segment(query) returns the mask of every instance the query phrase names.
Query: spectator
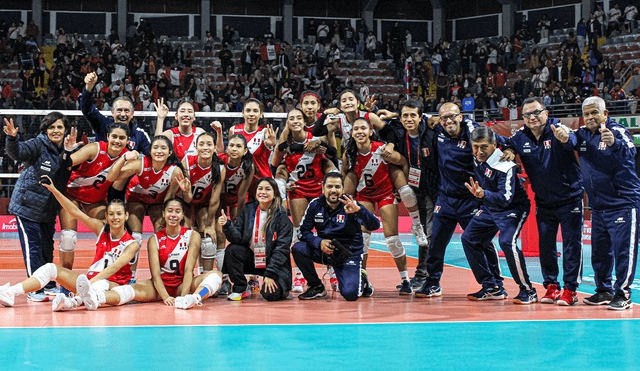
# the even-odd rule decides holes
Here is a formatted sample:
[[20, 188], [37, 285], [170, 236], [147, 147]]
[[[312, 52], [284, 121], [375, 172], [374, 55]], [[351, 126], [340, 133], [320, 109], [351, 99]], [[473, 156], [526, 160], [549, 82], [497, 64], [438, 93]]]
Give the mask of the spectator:
[[549, 33], [549, 31], [551, 24], [550, 20], [547, 18], [547, 14], [543, 14], [542, 19], [538, 22], [538, 26], [540, 31], [540, 43], [548, 43]]
[[622, 15], [620, 8], [618, 3], [616, 3], [613, 8], [610, 9], [608, 13], [609, 20], [607, 33], [607, 37], [611, 36], [614, 31], [619, 31], [620, 27], [619, 26], [619, 21]]
[[328, 35], [329, 35], [329, 27], [324, 20], [323, 20], [321, 25], [318, 27], [317, 31], [318, 41], [322, 44], [326, 43]]
[[34, 19], [32, 19], [29, 24], [26, 31], [26, 35], [29, 37], [33, 37], [37, 40], [40, 35], [40, 30]]
[[375, 36], [374, 36], [372, 31], [369, 31], [366, 41], [366, 46], [368, 55], [368, 59], [372, 62], [376, 61], [375, 60], [375, 54], [377, 45], [377, 41]]
[[474, 111], [475, 107], [475, 101], [470, 92], [467, 91], [465, 97], [462, 101], [462, 110], [468, 113]]
[[313, 19], [311, 19], [307, 28], [307, 39], [309, 44], [314, 45], [315, 45], [316, 41], [317, 32], [317, 28]]
[[630, 28], [630, 32], [633, 33], [634, 32], [635, 24], [635, 18], [638, 12], [638, 10], [630, 1], [624, 11], [624, 24], [629, 26], [628, 27]]

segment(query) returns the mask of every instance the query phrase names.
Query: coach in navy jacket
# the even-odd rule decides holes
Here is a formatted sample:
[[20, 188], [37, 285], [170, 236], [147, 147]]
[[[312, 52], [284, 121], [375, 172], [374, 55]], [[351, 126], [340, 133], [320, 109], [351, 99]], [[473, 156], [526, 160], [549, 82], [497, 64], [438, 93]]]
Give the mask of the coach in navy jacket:
[[[585, 125], [576, 131], [577, 147], [584, 186], [592, 209], [592, 264], [595, 274], [596, 294], [583, 300], [585, 303], [594, 305], [609, 304], [607, 309], [622, 310], [632, 307], [630, 295], [636, 267], [638, 247], [638, 208], [640, 201], [640, 182], [635, 172], [635, 149], [632, 138], [626, 128], [609, 119], [604, 100], [598, 97], [590, 97], [585, 100], [582, 107]], [[612, 288], [612, 273], [615, 261], [616, 281]]]
[[[540, 261], [544, 287], [548, 290], [540, 302], [549, 304], [572, 305], [578, 301], [576, 293], [581, 277], [582, 259], [583, 192], [579, 167], [574, 150], [577, 140], [575, 134], [555, 118], [550, 118], [541, 98], [528, 98], [523, 103], [523, 115], [525, 125], [510, 138], [502, 140], [502, 144], [515, 151], [519, 155], [535, 194], [537, 227], [538, 225]], [[561, 287], [558, 280], [559, 270], [556, 237], [560, 224], [563, 240], [563, 277], [565, 292], [561, 295]]]
[[[308, 206], [300, 226], [299, 237], [300, 241], [292, 246], [292, 253], [296, 264], [307, 280], [309, 289], [317, 289], [319, 296], [325, 293], [323, 285], [316, 272], [313, 262], [327, 264], [329, 259], [327, 252], [327, 242], [336, 239], [344, 246], [352, 251], [352, 255], [344, 262], [343, 267], [333, 267], [338, 280], [340, 293], [348, 301], [357, 300], [362, 291], [361, 272], [361, 267], [363, 248], [363, 242], [361, 226], [364, 226], [367, 230], [374, 231], [380, 228], [380, 223], [377, 217], [355, 201], [359, 209], [354, 212], [348, 209], [344, 203], [340, 201], [342, 195], [343, 177], [338, 173], [330, 173], [325, 176], [323, 183], [323, 195], [311, 201]], [[340, 185], [339, 189], [329, 188], [326, 183], [330, 181]], [[314, 228], [317, 232], [317, 237], [313, 232]], [[331, 203], [326, 201], [331, 199]]]

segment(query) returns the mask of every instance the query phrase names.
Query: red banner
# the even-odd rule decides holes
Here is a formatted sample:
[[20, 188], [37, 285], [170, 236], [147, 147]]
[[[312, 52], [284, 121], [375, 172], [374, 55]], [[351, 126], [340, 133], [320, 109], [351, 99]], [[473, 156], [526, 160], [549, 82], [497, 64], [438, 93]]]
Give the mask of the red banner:
[[[1, 225], [0, 232], [18, 232], [16, 217], [12, 215], [0, 215], [0, 221]], [[150, 220], [148, 216], [144, 218], [143, 227], [143, 233], [153, 233], [153, 225]], [[92, 231], [90, 230], [81, 223], [78, 223], [78, 232], [87, 232], [92, 233]], [[56, 233], [61, 231], [59, 220], [58, 218], [56, 221]]]

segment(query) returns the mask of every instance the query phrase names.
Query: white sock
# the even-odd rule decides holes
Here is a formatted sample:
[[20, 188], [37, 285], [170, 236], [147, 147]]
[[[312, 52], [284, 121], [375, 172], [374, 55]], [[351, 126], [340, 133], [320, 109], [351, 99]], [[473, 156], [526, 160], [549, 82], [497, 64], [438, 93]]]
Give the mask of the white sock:
[[302, 278], [303, 276], [303, 275], [299, 268], [297, 267], [294, 268], [295, 276], [297, 278]]
[[197, 271], [199, 276], [200, 275], [204, 273], [206, 273], [203, 268], [202, 266], [198, 266]]
[[22, 283], [20, 283], [10, 287], [10, 291], [14, 293], [14, 295], [18, 295], [26, 293], [24, 291], [24, 289]]
[[329, 269], [329, 273], [331, 278], [337, 278], [337, 276], [336, 275], [333, 267], [330, 267]]
[[97, 293], [97, 299], [99, 304], [103, 304], [106, 303], [106, 297], [105, 292], [101, 292]]
[[404, 270], [406, 271], [401, 271], [399, 272], [401, 277], [401, 280], [404, 281], [409, 281], [409, 278], [408, 271]]
[[417, 210], [415, 211], [409, 211], [409, 214], [412, 220], [413, 225], [419, 225], [420, 223], [420, 218], [419, 211]]
[[223, 277], [223, 281], [227, 280], [228, 282], [229, 278], [228, 274], [223, 274], [222, 279]]

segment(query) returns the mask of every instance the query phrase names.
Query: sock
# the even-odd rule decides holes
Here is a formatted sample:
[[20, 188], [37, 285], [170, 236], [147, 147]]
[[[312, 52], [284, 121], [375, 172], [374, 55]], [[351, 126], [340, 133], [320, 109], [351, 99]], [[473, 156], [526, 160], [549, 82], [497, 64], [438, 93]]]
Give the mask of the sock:
[[302, 273], [298, 267], [295, 267], [294, 270], [296, 279], [297, 278], [303, 278], [303, 274]]
[[200, 274], [206, 273], [203, 268], [204, 267], [198, 266], [197, 270], [198, 274], [198, 275], [202, 275]]
[[24, 294], [25, 293], [24, 290], [22, 283], [20, 283], [10, 287], [11, 291], [12, 292], [16, 295]]
[[401, 280], [404, 281], [409, 281], [409, 278], [408, 271], [404, 270], [406, 271], [401, 271], [399, 272], [401, 277]]
[[229, 278], [228, 274], [223, 274], [222, 279], [223, 277], [223, 281], [229, 281]]
[[413, 225], [419, 225], [420, 223], [420, 218], [419, 211], [417, 210], [415, 211], [409, 211], [409, 214], [412, 220]]
[[106, 303], [106, 297], [105, 292], [101, 292], [97, 293], [97, 299], [99, 304], [103, 304]]
[[206, 297], [206, 296], [209, 292], [208, 288], [204, 287], [203, 288], [203, 289], [199, 291], [196, 295], [199, 295], [200, 297], [200, 299]]
[[334, 267], [330, 267], [329, 272], [331, 278], [337, 278], [337, 277], [333, 268]]

